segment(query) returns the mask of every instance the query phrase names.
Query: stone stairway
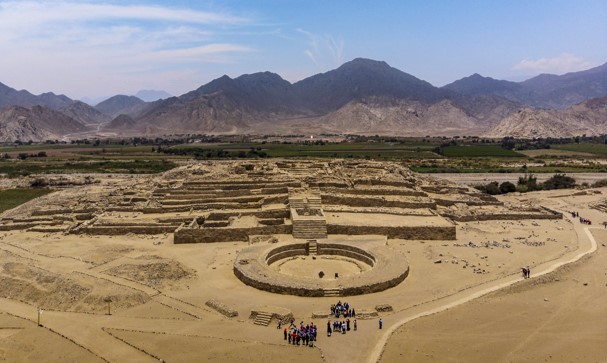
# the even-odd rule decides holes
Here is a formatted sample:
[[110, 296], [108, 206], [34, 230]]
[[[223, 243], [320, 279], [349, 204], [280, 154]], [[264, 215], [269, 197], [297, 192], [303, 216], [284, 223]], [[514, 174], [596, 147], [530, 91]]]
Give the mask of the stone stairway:
[[326, 220], [298, 220], [293, 223], [293, 237], [300, 239], [322, 239], [327, 238]]
[[293, 237], [300, 239], [320, 239], [327, 238], [327, 231], [326, 220], [322, 211], [321, 195], [319, 188], [303, 189], [289, 188], [289, 204], [291, 209], [292, 219]]
[[318, 242], [315, 240], [309, 240], [308, 243], [308, 255], [317, 255], [318, 253]]
[[333, 289], [324, 289], [324, 297], [339, 297], [341, 293], [341, 291], [339, 288], [335, 288]]
[[256, 316], [254, 322], [254, 324], [258, 325], [267, 326], [269, 325], [273, 316], [272, 313], [263, 312], [259, 312]]

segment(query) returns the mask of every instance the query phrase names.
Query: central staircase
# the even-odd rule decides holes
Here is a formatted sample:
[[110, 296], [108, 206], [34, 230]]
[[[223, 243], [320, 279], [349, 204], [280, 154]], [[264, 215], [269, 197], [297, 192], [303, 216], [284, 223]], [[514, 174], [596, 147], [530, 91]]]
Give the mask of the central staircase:
[[[327, 238], [327, 231], [326, 220], [322, 211], [321, 197], [319, 189], [311, 189], [289, 189], [289, 205], [291, 210], [293, 237], [299, 239], [322, 239]], [[310, 212], [308, 216], [306, 212]]]
[[309, 240], [308, 243], [308, 255], [318, 255], [318, 242], [315, 240]]

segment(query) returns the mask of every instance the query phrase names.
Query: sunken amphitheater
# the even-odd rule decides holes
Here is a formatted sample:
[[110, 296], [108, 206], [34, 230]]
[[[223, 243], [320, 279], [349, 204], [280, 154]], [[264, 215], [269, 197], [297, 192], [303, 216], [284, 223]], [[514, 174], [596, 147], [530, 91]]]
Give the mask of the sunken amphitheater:
[[[232, 272], [243, 284], [272, 293], [302, 296], [351, 296], [383, 291], [404, 282], [410, 272], [406, 256], [388, 246], [388, 239], [417, 240], [455, 240], [457, 222], [496, 220], [561, 219], [562, 214], [543, 207], [507, 205], [474, 189], [414, 173], [400, 163], [336, 160], [282, 160], [192, 162], [162, 174], [124, 182], [120, 185], [98, 189], [95, 193], [70, 194], [59, 192], [34, 208], [16, 210], [2, 218], [0, 226], [1, 231], [22, 230], [33, 232], [99, 236], [172, 234], [174, 244], [200, 244], [234, 242], [249, 242], [235, 255]], [[292, 235], [288, 242], [280, 242], [275, 236]]]

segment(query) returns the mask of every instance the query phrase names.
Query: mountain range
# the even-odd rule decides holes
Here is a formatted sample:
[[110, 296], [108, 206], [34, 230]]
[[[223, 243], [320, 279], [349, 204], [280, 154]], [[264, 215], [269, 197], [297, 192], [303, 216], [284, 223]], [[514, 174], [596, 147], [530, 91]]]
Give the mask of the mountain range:
[[[37, 96], [25, 91], [18, 91], [0, 83], [0, 136], [2, 142], [12, 142], [18, 136], [41, 142], [53, 134], [58, 138], [76, 136], [145, 136], [187, 133], [228, 134], [322, 133], [379, 134], [409, 136], [432, 135], [481, 135], [487, 137], [553, 137], [607, 133], [607, 63], [592, 69], [560, 75], [541, 75], [522, 82], [503, 81], [475, 74], [439, 88], [379, 61], [357, 58], [333, 70], [292, 83], [271, 72], [248, 74], [233, 78], [223, 76], [183, 95], [147, 102], [135, 96], [117, 95], [93, 106], [48, 92]], [[21, 123], [29, 132], [16, 132]], [[5, 125], [11, 124], [10, 133], [4, 133]]]

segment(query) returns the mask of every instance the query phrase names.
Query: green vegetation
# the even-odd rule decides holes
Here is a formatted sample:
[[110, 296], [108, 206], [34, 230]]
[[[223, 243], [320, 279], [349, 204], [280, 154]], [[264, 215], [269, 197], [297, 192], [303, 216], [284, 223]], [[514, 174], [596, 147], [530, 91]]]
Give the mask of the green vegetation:
[[139, 174], [148, 174], [162, 172], [176, 167], [175, 162], [164, 160], [143, 160], [137, 159], [128, 161], [116, 160], [106, 160], [92, 161], [88, 160], [35, 162], [33, 161], [6, 161], [0, 162], [0, 173], [6, 174], [10, 177], [44, 173], [50, 174], [67, 173], [116, 173]]
[[553, 145], [552, 147], [553, 149], [569, 151], [574, 152], [580, 152], [593, 154], [607, 156], [607, 144], [583, 143], [571, 143], [569, 144]]
[[198, 146], [194, 145], [184, 145], [161, 149], [162, 153], [173, 155], [186, 155], [200, 159], [235, 158], [293, 157], [325, 157], [379, 159], [417, 159], [438, 158], [441, 157], [432, 152], [433, 145], [405, 144], [360, 143], [304, 144], [265, 143], [235, 143], [233, 144], [222, 144]]
[[537, 178], [532, 174], [526, 174], [518, 179], [516, 187], [513, 183], [506, 181], [498, 185], [498, 182], [494, 181], [484, 185], [479, 185], [475, 187], [477, 189], [491, 195], [505, 194], [517, 191], [518, 192], [528, 192], [540, 190], [567, 189], [573, 188], [577, 185], [575, 179], [564, 174], [559, 174], [557, 173], [541, 184], [537, 182]]
[[52, 191], [48, 189], [9, 189], [0, 191], [0, 213], [13, 208], [33, 199], [47, 194]]
[[54, 141], [38, 144], [17, 144], [0, 146], [0, 172], [12, 176], [27, 175], [37, 173], [157, 173], [173, 168], [182, 159], [243, 159], [285, 157], [318, 158], [342, 158], [388, 160], [404, 163], [414, 171], [424, 173], [558, 173], [607, 172], [607, 164], [600, 161], [607, 158], [607, 145], [602, 137], [583, 137], [556, 139], [541, 139], [522, 140], [511, 138], [491, 140], [470, 136], [449, 138], [445, 137], [403, 138], [372, 136], [351, 136], [325, 135], [329, 140], [306, 138], [302, 135], [272, 136], [260, 137], [254, 142], [248, 136], [238, 135], [220, 136], [183, 135], [169, 139], [155, 138], [142, 138], [77, 140], [70, 144]]
[[525, 157], [525, 155], [519, 153], [511, 150], [508, 150], [496, 145], [465, 145], [461, 146], [452, 146], [440, 147], [440, 154], [449, 157]]

